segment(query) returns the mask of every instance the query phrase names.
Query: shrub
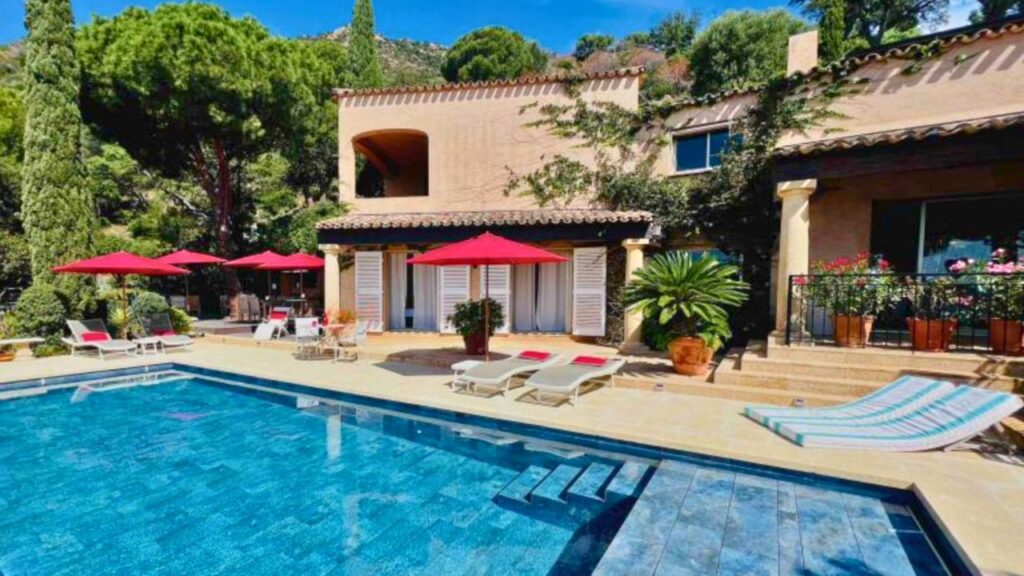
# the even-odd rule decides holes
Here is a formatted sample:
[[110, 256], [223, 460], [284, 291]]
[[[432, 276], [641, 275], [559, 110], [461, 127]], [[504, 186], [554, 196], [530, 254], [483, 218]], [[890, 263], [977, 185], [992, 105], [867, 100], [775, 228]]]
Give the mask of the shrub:
[[179, 308], [171, 307], [168, 312], [173, 330], [179, 334], [190, 334], [192, 331], [192, 319], [187, 312]]
[[[485, 314], [484, 300], [470, 300], [456, 304], [454, 314], [448, 316], [448, 321], [451, 322], [456, 332], [464, 337], [484, 333]], [[493, 336], [497, 327], [503, 325], [505, 320], [503, 306], [493, 299], [487, 299], [489, 303], [489, 336]]]
[[[126, 322], [131, 332], [136, 333], [141, 333], [141, 324], [144, 318], [156, 314], [165, 313], [169, 313], [171, 308], [164, 297], [156, 293], [147, 291], [138, 291], [130, 304], [127, 318], [116, 318], [122, 322]], [[111, 309], [116, 311], [117, 307]], [[112, 313], [113, 316], [118, 313]]]
[[63, 333], [68, 315], [68, 305], [64, 298], [51, 285], [38, 283], [28, 288], [22, 293], [17, 301], [13, 315], [13, 330], [18, 336], [25, 337], [39, 336], [55, 343]]

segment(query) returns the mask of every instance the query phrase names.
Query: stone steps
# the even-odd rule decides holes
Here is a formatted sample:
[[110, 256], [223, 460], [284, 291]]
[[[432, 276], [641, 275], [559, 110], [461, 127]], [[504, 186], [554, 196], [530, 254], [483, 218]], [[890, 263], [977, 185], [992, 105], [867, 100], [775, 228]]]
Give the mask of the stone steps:
[[637, 496], [650, 469], [650, 465], [635, 461], [627, 461], [617, 468], [610, 464], [595, 462], [584, 468], [567, 464], [559, 464], [553, 470], [542, 466], [531, 465], [505, 486], [495, 497], [497, 501], [514, 506], [525, 506], [529, 505], [556, 509], [570, 504], [601, 505], [607, 503], [612, 504]]

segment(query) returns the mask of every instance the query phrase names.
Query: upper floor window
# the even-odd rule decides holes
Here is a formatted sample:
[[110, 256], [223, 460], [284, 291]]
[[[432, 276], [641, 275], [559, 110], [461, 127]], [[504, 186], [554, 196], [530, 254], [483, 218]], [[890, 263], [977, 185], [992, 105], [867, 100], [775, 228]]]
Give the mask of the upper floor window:
[[731, 135], [728, 128], [679, 136], [674, 139], [675, 157], [675, 169], [677, 173], [697, 172], [710, 169], [721, 164], [721, 155], [727, 148], [732, 141], [739, 136]]
[[427, 135], [419, 131], [411, 130], [381, 130], [361, 135], [353, 138], [353, 146], [357, 156], [356, 198], [364, 198], [426, 196], [429, 192], [429, 144]]

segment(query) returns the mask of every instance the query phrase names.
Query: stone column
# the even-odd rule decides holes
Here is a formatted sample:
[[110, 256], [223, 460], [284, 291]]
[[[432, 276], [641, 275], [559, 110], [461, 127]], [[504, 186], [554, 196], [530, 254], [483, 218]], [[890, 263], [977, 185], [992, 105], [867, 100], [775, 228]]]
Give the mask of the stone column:
[[[619, 349], [624, 352], [640, 352], [648, 350], [641, 340], [641, 327], [643, 316], [641, 312], [627, 309], [624, 312], [624, 335], [622, 344]], [[633, 278], [636, 271], [643, 267], [644, 261], [644, 247], [649, 244], [649, 239], [627, 239], [622, 242], [625, 252], [625, 282], [627, 283]]]
[[792, 275], [808, 274], [809, 268], [809, 198], [816, 191], [817, 183], [815, 179], [802, 180], [777, 183], [777, 195], [782, 201], [780, 235], [776, 293], [776, 330], [785, 332], [787, 320], [786, 316], [789, 279]]
[[324, 283], [324, 311], [340, 311], [341, 301], [339, 257], [341, 252], [340, 245], [321, 245], [320, 247], [325, 254]]

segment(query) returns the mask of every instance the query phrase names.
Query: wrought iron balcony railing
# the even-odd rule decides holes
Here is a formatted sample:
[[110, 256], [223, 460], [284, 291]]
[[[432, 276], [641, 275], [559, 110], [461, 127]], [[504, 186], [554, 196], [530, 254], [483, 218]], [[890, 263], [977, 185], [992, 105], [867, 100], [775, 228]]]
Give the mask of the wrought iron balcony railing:
[[957, 350], [1019, 355], [1024, 349], [1024, 273], [985, 273], [951, 274], [816, 274], [791, 276], [788, 283], [785, 339], [787, 344], [829, 344], [848, 347], [872, 346], [933, 351]]

